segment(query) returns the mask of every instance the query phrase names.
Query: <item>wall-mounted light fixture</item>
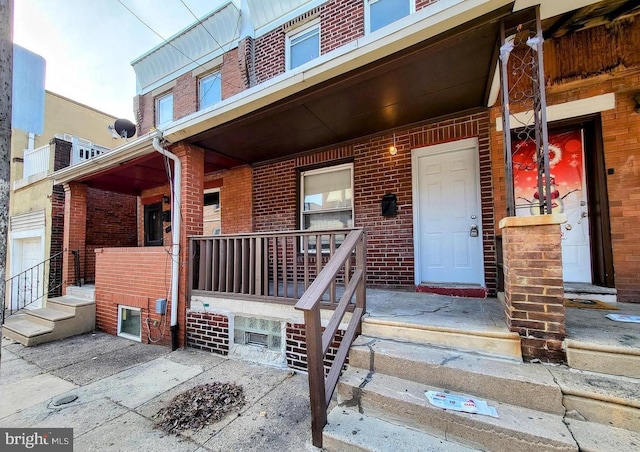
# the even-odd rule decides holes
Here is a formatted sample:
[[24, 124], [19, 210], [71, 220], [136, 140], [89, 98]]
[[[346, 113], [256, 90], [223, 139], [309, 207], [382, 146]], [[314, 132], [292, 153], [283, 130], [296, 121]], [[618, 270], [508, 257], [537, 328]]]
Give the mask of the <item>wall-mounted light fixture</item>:
[[396, 155], [398, 151], [396, 147], [396, 137], [394, 132], [393, 137], [393, 142], [392, 146], [389, 147], [389, 154], [393, 156], [395, 156]]
[[635, 95], [633, 99], [634, 99], [636, 105], [635, 106], [635, 111], [636, 113], [640, 113], [640, 93], [639, 93]]

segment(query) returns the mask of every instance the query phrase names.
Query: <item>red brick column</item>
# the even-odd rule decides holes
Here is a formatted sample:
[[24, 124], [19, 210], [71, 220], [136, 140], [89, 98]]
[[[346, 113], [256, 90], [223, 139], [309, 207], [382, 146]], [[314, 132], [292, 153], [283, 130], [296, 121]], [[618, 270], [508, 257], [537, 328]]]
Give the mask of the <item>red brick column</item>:
[[505, 309], [506, 321], [510, 331], [518, 332], [521, 336], [522, 354], [526, 361], [537, 359], [544, 362], [566, 362], [566, 356], [561, 345], [565, 337], [565, 317], [560, 224], [567, 222], [563, 213], [531, 217], [508, 217], [500, 221], [503, 239], [505, 287]]
[[185, 143], [181, 143], [170, 149], [173, 153], [179, 157], [182, 165], [181, 196], [181, 213], [180, 266], [178, 318], [179, 331], [178, 329], [179, 346], [184, 347], [186, 343], [186, 308], [189, 304], [186, 299], [189, 264], [188, 244], [187, 235], [202, 235], [203, 227], [204, 161], [204, 151], [197, 147]]
[[65, 198], [64, 211], [64, 224], [63, 247], [66, 251], [63, 261], [63, 293], [68, 285], [76, 285], [77, 281], [75, 280], [73, 250], [80, 250], [80, 267], [83, 272], [85, 259], [87, 204], [87, 186], [79, 183], [72, 182], [64, 185]]

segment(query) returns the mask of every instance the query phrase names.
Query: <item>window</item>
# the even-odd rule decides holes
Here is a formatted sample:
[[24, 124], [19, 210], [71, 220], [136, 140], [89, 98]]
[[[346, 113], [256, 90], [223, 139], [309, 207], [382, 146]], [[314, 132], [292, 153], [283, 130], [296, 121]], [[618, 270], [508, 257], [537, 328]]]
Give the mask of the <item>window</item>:
[[160, 201], [159, 203], [149, 204], [144, 206], [144, 246], [163, 246], [163, 227], [162, 204]]
[[119, 305], [118, 314], [118, 336], [139, 341], [141, 340], [141, 312], [139, 308], [135, 308]]
[[220, 192], [218, 188], [209, 190], [204, 192], [203, 213], [203, 235], [219, 235], [221, 232], [221, 223], [220, 200]]
[[286, 56], [287, 64], [287, 69], [292, 69], [302, 65], [320, 56], [320, 26], [316, 23], [311, 23], [303, 28], [299, 28], [287, 36]]
[[221, 77], [220, 72], [216, 72], [207, 75], [199, 79], [199, 109], [203, 109], [220, 101], [221, 99]]
[[[320, 230], [349, 228], [353, 227], [353, 163], [314, 170], [306, 171], [301, 174], [301, 230]], [[310, 243], [310, 249], [314, 248], [316, 244]]]
[[157, 98], [155, 102], [156, 112], [156, 126], [159, 127], [165, 125], [173, 120], [173, 94], [169, 93], [164, 95]]
[[368, 32], [373, 32], [406, 16], [413, 12], [414, 6], [414, 0], [365, 0], [365, 25]]

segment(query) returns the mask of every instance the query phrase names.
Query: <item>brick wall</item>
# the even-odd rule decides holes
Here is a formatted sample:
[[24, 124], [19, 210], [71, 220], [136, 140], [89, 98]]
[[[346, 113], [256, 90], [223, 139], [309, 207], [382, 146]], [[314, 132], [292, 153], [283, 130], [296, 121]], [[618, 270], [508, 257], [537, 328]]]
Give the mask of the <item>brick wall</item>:
[[[306, 339], [305, 324], [290, 323], [288, 322], [286, 326], [286, 359], [288, 367], [299, 370], [307, 371], [307, 362]], [[325, 356], [324, 364], [325, 374], [327, 374], [334, 360], [345, 332], [344, 330], [338, 330]], [[345, 361], [345, 365], [349, 363], [348, 355]], [[324, 333], [325, 328], [321, 329]]]
[[109, 247], [135, 247], [137, 243], [137, 196], [128, 195], [91, 188], [87, 189], [87, 206], [85, 256], [83, 277], [88, 281], [95, 281], [95, 249]]
[[[162, 247], [146, 247], [142, 248], [107, 248], [96, 251], [96, 328], [113, 335], [117, 334], [118, 305], [140, 308], [142, 321], [142, 342], [150, 343], [146, 319], [149, 319], [151, 341], [164, 345], [170, 344], [171, 335], [169, 330], [171, 305], [170, 293], [171, 271], [171, 257]], [[159, 298], [168, 298], [166, 317], [155, 313], [155, 301]], [[125, 269], [130, 278], [123, 278], [123, 269]], [[152, 323], [158, 322], [157, 327]]]
[[137, 123], [137, 132], [138, 136], [145, 134], [155, 127], [155, 105], [152, 93], [148, 93], [144, 95], [139, 95], [134, 98], [134, 111]]
[[364, 35], [364, 2], [359, 0], [332, 0], [325, 3], [319, 8], [321, 36], [321, 54], [327, 53], [352, 41], [356, 40]]
[[[477, 136], [479, 143], [480, 178], [485, 269], [485, 282], [490, 293], [494, 293], [496, 286], [496, 262], [491, 160], [489, 144], [489, 117], [486, 111], [424, 125], [396, 133], [397, 156], [390, 156], [387, 149], [393, 144], [393, 135], [381, 135], [347, 146], [254, 168], [254, 231], [298, 230], [298, 170], [318, 165], [354, 161], [354, 178], [355, 226], [368, 228], [367, 278], [369, 283], [375, 286], [393, 287], [414, 286], [413, 210], [412, 198], [411, 149]], [[399, 211], [397, 216], [388, 218], [380, 216], [380, 201], [385, 193], [395, 193], [398, 198]]]
[[197, 312], [189, 312], [186, 317], [187, 325], [187, 331], [186, 346], [195, 348], [227, 356], [229, 352], [229, 320], [227, 316], [218, 314]]
[[509, 330], [520, 333], [523, 358], [528, 361], [538, 359], [544, 362], [566, 363], [566, 356], [562, 346], [565, 335], [565, 319], [564, 292], [562, 276], [561, 237], [560, 224], [566, 218], [554, 219], [554, 214], [539, 217], [512, 217], [503, 221], [503, 240], [505, 283], [505, 316]]
[[253, 232], [253, 226], [252, 209], [253, 197], [252, 169], [248, 166], [243, 166], [232, 170], [226, 171], [223, 178], [223, 185], [220, 190], [220, 198], [222, 217], [222, 233], [227, 234]]
[[175, 87], [173, 89], [173, 114], [174, 120], [176, 120], [186, 116], [198, 110], [198, 77], [193, 77], [191, 72], [186, 73], [177, 78]]
[[238, 48], [235, 48], [225, 53], [223, 57], [223, 63], [221, 69], [221, 81], [222, 99], [225, 99], [241, 92], [248, 87], [245, 80], [246, 75], [242, 71], [243, 66], [242, 63]]
[[80, 265], [83, 269], [85, 256], [84, 250], [86, 239], [86, 220], [87, 198], [87, 186], [79, 183], [71, 182], [64, 185], [64, 195], [65, 199], [64, 214], [64, 218], [70, 220], [64, 222], [63, 248], [67, 250], [64, 256], [63, 263], [63, 276], [64, 286], [77, 284], [76, 278], [74, 272], [74, 261], [72, 253], [73, 250], [80, 250]]

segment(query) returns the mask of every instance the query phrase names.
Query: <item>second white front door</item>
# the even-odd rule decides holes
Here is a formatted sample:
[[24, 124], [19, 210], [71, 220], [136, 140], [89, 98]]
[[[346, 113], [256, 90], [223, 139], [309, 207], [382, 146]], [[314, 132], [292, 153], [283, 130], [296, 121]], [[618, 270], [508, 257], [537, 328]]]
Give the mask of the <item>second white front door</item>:
[[414, 210], [414, 237], [416, 276], [416, 284], [439, 284], [446, 283], [484, 285], [484, 268], [480, 196], [479, 196], [478, 149], [477, 139], [474, 138], [416, 149], [412, 151], [413, 202]]

